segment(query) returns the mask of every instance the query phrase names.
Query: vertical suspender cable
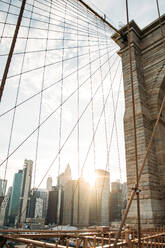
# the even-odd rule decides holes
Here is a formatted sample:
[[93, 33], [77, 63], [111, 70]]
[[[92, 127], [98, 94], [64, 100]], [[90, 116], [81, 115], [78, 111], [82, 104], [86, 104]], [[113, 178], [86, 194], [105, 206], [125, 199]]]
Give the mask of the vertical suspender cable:
[[[77, 210], [78, 208], [77, 215], [77, 222], [78, 228], [80, 225], [80, 141], [79, 137], [80, 132], [79, 123], [78, 121], [77, 128], [77, 155], [78, 171], [78, 200], [77, 205], [78, 203]], [[79, 35], [79, 28], [78, 30], [79, 22], [79, 13], [78, 4], [79, 6], [78, 0], [77, 1], [77, 89], [78, 87], [77, 94], [77, 119], [79, 119], [80, 111], [79, 106], [80, 108], [79, 88]]]
[[[99, 58], [99, 62], [100, 68], [99, 66], [101, 81], [101, 87], [102, 103], [104, 107], [105, 101], [104, 89], [103, 80], [103, 73], [101, 65], [101, 58], [100, 43], [100, 39], [98, 33], [98, 18], [96, 17], [97, 32], [98, 38], [98, 46]], [[106, 108], [104, 108], [104, 124], [105, 134], [106, 148], [106, 152], [108, 155], [108, 140], [107, 127], [106, 112]], [[105, 26], [104, 24], [104, 30], [105, 36], [106, 38]], [[108, 49], [107, 46], [107, 42], [106, 44], [106, 49]], [[107, 55], [109, 55], [108, 52], [107, 50]], [[110, 71], [110, 66], [109, 69]], [[105, 40], [107, 41], [107, 39]]]
[[[88, 30], [88, 43], [89, 51], [88, 49], [89, 55], [89, 65], [90, 81], [90, 85], [91, 101], [92, 99], [91, 103], [92, 119], [92, 128], [93, 144], [93, 154], [94, 171], [96, 168], [96, 161], [95, 144], [94, 127], [95, 126], [94, 121], [94, 114], [93, 97], [93, 84], [91, 75], [92, 73], [91, 56], [90, 39], [90, 31], [89, 14], [87, 10]], [[95, 183], [96, 199], [96, 222], [98, 225], [98, 197], [97, 186]]]
[[14, 107], [15, 106], [12, 117], [10, 133], [9, 140], [8, 148], [7, 153], [7, 158], [5, 166], [4, 181], [6, 178], [6, 176], [8, 164], [8, 159], [10, 152], [10, 148], [11, 146], [13, 133], [15, 120], [16, 111], [16, 107], [18, 102], [19, 93], [21, 84], [22, 74], [24, 64], [26, 49], [27, 49], [28, 37], [30, 29], [31, 21], [33, 11], [33, 7], [32, 10], [30, 17], [30, 20], [28, 28], [27, 38], [25, 44], [25, 52], [23, 54], [23, 59], [21, 65], [21, 72], [18, 82], [17, 90], [16, 95], [15, 103]]
[[[98, 48], [99, 52], [98, 50], [99, 56], [99, 63], [100, 67], [99, 68], [100, 72], [101, 84], [101, 90], [102, 100], [102, 104], [104, 107], [105, 103], [104, 88], [103, 81], [103, 74], [101, 64], [101, 56], [100, 45], [100, 41], [98, 31], [98, 18], [96, 17], [97, 34], [98, 38]], [[104, 123], [105, 135], [106, 149], [106, 153], [108, 156], [108, 137], [107, 130], [106, 113], [106, 109], [105, 107], [103, 111], [104, 119]], [[102, 202], [103, 198], [103, 194], [105, 183], [106, 177], [105, 179], [106, 175], [107, 168], [106, 167], [105, 169], [103, 181], [103, 184], [101, 186], [100, 201]], [[106, 37], [105, 29], [105, 25], [104, 27], [104, 33]], [[107, 167], [108, 164], [105, 163], [105, 166]], [[109, 68], [109, 74], [110, 72], [110, 66]], [[106, 46], [107, 48], [107, 43]]]
[[10, 12], [11, 2], [13, 0], [10, 0], [10, 2], [9, 2], [7, 11], [6, 16], [3, 27], [1, 36], [0, 37], [0, 43], [1, 43], [3, 36], [6, 25], [8, 17], [8, 16]]
[[36, 147], [35, 154], [34, 168], [34, 172], [33, 177], [34, 175], [33, 182], [33, 187], [35, 188], [36, 171], [37, 166], [38, 154], [39, 141], [40, 135], [40, 127], [42, 112], [43, 95], [44, 84], [45, 78], [45, 72], [46, 66], [45, 68], [47, 57], [48, 44], [49, 32], [50, 20], [51, 16], [51, 12], [52, 0], [50, 0], [50, 7], [48, 17], [48, 27], [46, 39], [46, 45], [44, 57], [43, 73], [42, 76], [41, 90], [40, 99], [39, 108], [38, 123], [38, 127], [39, 127], [37, 131]]
[[61, 147], [62, 129], [62, 119], [63, 109], [62, 105], [63, 101], [63, 95], [64, 73], [64, 58], [65, 52], [64, 48], [65, 42], [65, 37], [66, 21], [66, 17], [67, 3], [65, 3], [64, 18], [63, 36], [62, 41], [62, 53], [61, 70], [61, 81], [60, 98], [61, 105], [60, 108], [60, 115], [59, 132], [59, 149], [58, 166], [58, 200], [57, 217], [57, 224], [60, 224], [60, 218], [61, 200], [61, 187], [60, 176], [61, 158]]
[[141, 232], [140, 215], [140, 203], [138, 185], [139, 187], [138, 176], [138, 162], [137, 145], [137, 141], [136, 124], [135, 102], [134, 87], [133, 76], [132, 59], [131, 46], [130, 33], [129, 16], [128, 4], [128, 0], [126, 0], [126, 14], [127, 18], [128, 36], [128, 48], [129, 58], [130, 76], [131, 86], [132, 102], [133, 120], [134, 138], [135, 157], [136, 175], [136, 186], [137, 186], [134, 190], [136, 191], [137, 201], [137, 209], [138, 227], [138, 242], [139, 248], [141, 247]]
[[[146, 153], [144, 157], [142, 165], [140, 169], [140, 171], [138, 175], [138, 184], [140, 180], [143, 172], [143, 170], [149, 154], [157, 128], [158, 126], [161, 115], [165, 102], [165, 97], [164, 95], [160, 108], [157, 118], [157, 119], [153, 128], [153, 130], [149, 142]], [[130, 208], [136, 192], [134, 191], [136, 190], [132, 190], [131, 194], [130, 199], [127, 205], [124, 216], [123, 217], [122, 222], [118, 231], [115, 238], [114, 246], [116, 246], [121, 232], [123, 226], [125, 222]], [[158, 1], [156, 0], [158, 13], [160, 25], [161, 32], [163, 45], [164, 49], [165, 49], [165, 42], [163, 32], [161, 20], [160, 16], [159, 5]], [[136, 182], [134, 188], [137, 188], [137, 185]]]

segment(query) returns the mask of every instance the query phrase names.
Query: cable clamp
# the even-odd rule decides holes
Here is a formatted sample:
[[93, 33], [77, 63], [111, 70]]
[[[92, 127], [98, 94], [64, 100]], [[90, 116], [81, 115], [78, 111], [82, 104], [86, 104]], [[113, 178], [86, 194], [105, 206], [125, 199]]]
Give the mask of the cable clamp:
[[133, 190], [137, 193], [135, 194], [138, 194], [142, 191], [137, 187], [133, 187], [132, 190]]

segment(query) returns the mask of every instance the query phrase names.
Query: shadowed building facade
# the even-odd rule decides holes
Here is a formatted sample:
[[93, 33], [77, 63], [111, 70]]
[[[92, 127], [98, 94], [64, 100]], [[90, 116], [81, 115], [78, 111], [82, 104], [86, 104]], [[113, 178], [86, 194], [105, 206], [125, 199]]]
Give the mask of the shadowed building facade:
[[16, 220], [16, 217], [18, 217], [19, 211], [20, 197], [21, 193], [21, 189], [22, 181], [23, 172], [24, 171], [20, 170], [16, 173], [15, 173], [14, 177], [13, 186], [12, 188], [10, 201], [9, 208], [9, 214], [8, 212], [9, 218], [9, 224], [14, 225]]
[[28, 209], [30, 198], [31, 181], [32, 177], [32, 170], [33, 162], [34, 161], [25, 159], [24, 163], [23, 172], [22, 180], [21, 191], [20, 201], [19, 212], [20, 210], [19, 215], [20, 223], [24, 223], [26, 220]]
[[[130, 33], [132, 60], [133, 78], [135, 97], [136, 131], [137, 129], [137, 146], [138, 162], [139, 168], [141, 168], [147, 149], [154, 125], [156, 121], [162, 100], [165, 93], [165, 52], [162, 40], [159, 20], [157, 20], [141, 30], [134, 21], [130, 21]], [[143, 171], [139, 186], [141, 191], [140, 196], [141, 222], [144, 227], [149, 226], [153, 226], [165, 223], [165, 139], [165, 105], [164, 107], [161, 116], [156, 134], [148, 157]], [[131, 82], [130, 76], [128, 47], [127, 36], [127, 25], [121, 29], [121, 31], [125, 38], [120, 37], [116, 34], [112, 37], [120, 47], [119, 55], [121, 56], [123, 72], [125, 97], [125, 106], [124, 127], [125, 135], [126, 157], [127, 182], [128, 194], [128, 200], [136, 179], [135, 172], [135, 160], [134, 137], [134, 133], [132, 107]], [[133, 225], [137, 225], [137, 219], [136, 200], [134, 199], [129, 212], [127, 222]], [[165, 14], [161, 18], [163, 31], [165, 35]]]

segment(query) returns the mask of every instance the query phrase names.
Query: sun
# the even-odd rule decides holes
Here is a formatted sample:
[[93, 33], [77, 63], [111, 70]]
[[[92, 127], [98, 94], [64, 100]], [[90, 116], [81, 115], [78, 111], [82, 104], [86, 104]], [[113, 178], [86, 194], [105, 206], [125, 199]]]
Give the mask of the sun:
[[92, 186], [96, 185], [95, 184], [96, 178], [97, 180], [97, 175], [94, 170], [90, 169], [86, 168], [88, 169], [84, 169], [83, 174], [83, 176], [85, 180], [86, 181]]

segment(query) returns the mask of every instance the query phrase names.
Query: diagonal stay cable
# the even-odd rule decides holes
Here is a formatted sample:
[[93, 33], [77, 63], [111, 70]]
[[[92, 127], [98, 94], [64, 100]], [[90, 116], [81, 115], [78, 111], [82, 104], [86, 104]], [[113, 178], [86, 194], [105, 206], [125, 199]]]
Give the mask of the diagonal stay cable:
[[[62, 9], [63, 11], [60, 11], [61, 9], [61, 8], [58, 7], [63, 5], [59, 4], [59, 0], [57, 3], [57, 1], [53, 4], [55, 7], [56, 8], [52, 7], [53, 8], [51, 9], [56, 11], [56, 14], [52, 14], [54, 13], [51, 14], [56, 17], [62, 17], [57, 14], [57, 11], [62, 12], [60, 13], [65, 13], [63, 12], [65, 10], [63, 9]], [[45, 7], [49, 7], [48, 6], [47, 4], [42, 2], [42, 4], [40, 1], [37, 0], [34, 2], [38, 2], [39, 4], [44, 6], [44, 9], [38, 6], [34, 6], [37, 10], [40, 10], [44, 12], [45, 14]], [[87, 9], [83, 7], [84, 11], [88, 11], [90, 13], [91, 17], [91, 21], [90, 23], [95, 27], [93, 22], [94, 18], [93, 16], [94, 16], [90, 11], [86, 10]], [[82, 17], [82, 18], [79, 17], [80, 20], [84, 22], [86, 22], [86, 19], [84, 15], [80, 14], [78, 15]], [[48, 18], [48, 16], [42, 15], [44, 14], [33, 12], [36, 14], [40, 16], [40, 17], [44, 17]], [[75, 10], [76, 9], [75, 6], [74, 7], [72, 3], [72, 8], [70, 8], [71, 11], [75, 13], [76, 13]], [[79, 12], [82, 13], [80, 10], [80, 6], [81, 6], [83, 5], [79, 4]], [[30, 3], [26, 3], [26, 5], [31, 6], [32, 6]], [[17, 8], [20, 8], [16, 5], [11, 5]], [[30, 12], [30, 10], [26, 9], [24, 9], [28, 12]], [[68, 15], [73, 18], [73, 15], [72, 14]], [[60, 21], [57, 19], [53, 18], [53, 20], [57, 20]], [[107, 30], [109, 31], [110, 30], [107, 26]], [[84, 26], [80, 24], [79, 24], [79, 26]], [[4, 0], [3, 2], [7, 4]], [[46, 1], [49, 3], [50, 3], [50, 1]], [[101, 25], [100, 27], [102, 29], [103, 29]], [[75, 18], [73, 19], [76, 19], [76, 17], [74, 16]], [[76, 25], [76, 22], [72, 22], [75, 23]], [[21, 1], [19, 0], [18, 0], [19, 2]], [[69, 3], [69, 1], [66, 2]], [[102, 24], [102, 22], [99, 23]], [[64, 1], [63, 2], [64, 4]]]
[[[59, 6], [61, 6], [58, 0], [58, 3], [57, 1], [53, 4], [55, 7], [56, 8], [52, 7], [53, 11], [54, 9], [56, 13], [58, 10], [59, 12], [64, 13], [64, 8], [63, 10], [62, 8], [63, 12]], [[67, 15], [70, 16], [73, 20], [73, 18], [76, 19], [76, 5], [75, 5], [70, 8], [71, 12], [72, 13]], [[90, 23], [91, 23], [93, 27], [97, 27], [94, 24], [94, 16], [90, 11], [89, 12], [87, 8], [84, 8], [85, 13], [87, 10], [90, 15]], [[81, 21], [87, 23], [86, 16], [85, 14], [85, 16], [81, 14], [80, 13], [83, 13], [80, 11], [80, 7], [79, 9], [79, 19]], [[37, 2], [44, 6], [47, 6], [47, 4], [42, 2], [42, 3], [37, 0], [35, 1]], [[43, 11], [44, 11], [44, 9], [37, 7], [37, 9], [39, 9]], [[55, 14], [53, 15], [56, 16], [60, 17], [57, 13]], [[67, 3], [71, 3], [68, 0], [67, 1]], [[79, 3], [79, 8], [81, 5]], [[75, 24], [76, 24], [76, 22], [72, 22]], [[100, 29], [103, 29], [101, 26]], [[46, 1], [49, 2], [49, 0]], [[75, 15], [72, 14], [75, 13]], [[102, 24], [102, 22], [99, 23]], [[109, 27], [108, 30], [110, 30]], [[64, 0], [63, 3], [65, 2]]]
[[[8, 147], [7, 153], [7, 157], [9, 156], [11, 144], [12, 144], [12, 140], [14, 128], [15, 121], [16, 111], [18, 109], [14, 108], [12, 119], [10, 133]], [[21, 85], [22, 75], [21, 73], [19, 78], [17, 89], [15, 101], [15, 106], [17, 105], [18, 101], [19, 94]], [[6, 162], [4, 175], [4, 179], [5, 181], [7, 171], [8, 163], [8, 159]], [[24, 53], [23, 59], [21, 65], [21, 71], [22, 73], [23, 69], [25, 59], [25, 55]], [[27, 39], [25, 43], [25, 50], [27, 49], [28, 39]], [[30, 31], [30, 27], [31, 19], [30, 19], [28, 31], [28, 35]], [[33, 12], [32, 10], [30, 18], [31, 17], [32, 17]]]
[[[47, 29], [45, 28], [31, 26], [31, 29], [36, 30], [47, 31]], [[61, 34], [62, 32], [63, 31], [55, 30], [51, 29], [50, 31], [53, 33]], [[67, 35], [76, 35], [76, 32], [66, 32]], [[6, 25], [16, 26], [15, 25], [14, 23], [7, 22]], [[88, 37], [86, 33], [85, 35], [84, 31], [82, 34], [78, 34], [83, 37]], [[28, 28], [28, 26], [26, 25], [21, 25], [22, 28]], [[91, 37], [93, 37], [97, 38], [97, 36], [95, 35], [91, 35]], [[4, 22], [0, 21], [0, 24], [4, 24]], [[102, 38], [106, 38], [103, 36], [102, 34]], [[111, 39], [110, 36], [109, 39]]]
[[[48, 24], [50, 24], [46, 21], [40, 20], [41, 19], [32, 18], [33, 22], [35, 22], [39, 25], [42, 25], [38, 23]], [[72, 31], [76, 31], [75, 25], [71, 24], [73, 23], [68, 23], [68, 26], [66, 26], [66, 29], [71, 29]], [[79, 31], [83, 33], [83, 34], [87, 34], [88, 33], [85, 26], [82, 26], [84, 27], [80, 29], [79, 27]], [[62, 30], [62, 25], [57, 24], [53, 22], [51, 23], [49, 23], [55, 27], [61, 28]], [[96, 32], [95, 30], [91, 30], [90, 34], [94, 36], [96, 36]], [[10, 15], [18, 17], [19, 15], [15, 13], [10, 12]], [[59, 31], [55, 30], [52, 29], [51, 31], [54, 32], [62, 33], [64, 31], [57, 30]], [[26, 16], [23, 16], [24, 19], [30, 20], [30, 18]], [[6, 11], [2, 10], [0, 10], [0, 12], [4, 13], [8, 13]], [[102, 33], [99, 34], [101, 35], [99, 36], [104, 37]], [[5, 22], [5, 24], [10, 24], [6, 22]], [[37, 28], [35, 27], [31, 26], [33, 27], [31, 28]], [[76, 33], [72, 33], [70, 34], [74, 34]], [[29, 11], [30, 13], [32, 12], [30, 11]], [[44, 29], [45, 31], [47, 30], [45, 29]], [[28, 26], [23, 26], [26, 27]], [[67, 33], [69, 33], [68, 31]]]
[[[34, 6], [35, 9], [36, 7], [38, 11], [39, 8], [39, 10], [44, 11], [45, 14], [45, 9], [40, 8], [37, 6], [38, 7]], [[40, 12], [39, 14], [35, 12], [35, 13], [41, 17], [42, 16], [46, 17], [47, 19], [48, 17], [44, 15], [43, 16]], [[42, 3], [36, 0], [36, 2], [39, 2], [41, 5], [48, 6], [47, 4], [43, 3]], [[54, 17], [60, 16], [58, 17], [62, 17], [57, 14], [57, 13], [52, 15], [56, 16]], [[59, 8], [52, 8], [57, 12]], [[90, 23], [93, 25], [95, 24], [93, 22], [92, 19]], [[76, 23], [72, 21], [73, 22], [68, 25], [73, 25], [73, 23], [77, 24]], [[85, 22], [86, 22], [86, 19], [80, 19]], [[25, 5], [27, 5], [31, 6], [32, 5], [28, 3]], [[19, 8], [18, 6], [14, 5], [12, 6], [16, 6], [14, 7]], [[27, 12], [30, 12], [30, 10], [26, 9]], [[69, 15], [72, 17], [73, 19], [73, 15]], [[25, 17], [23, 18], [29, 18], [27, 17], [23, 16]], [[2, 2], [7, 3], [5, 1]], [[58, 19], [53, 18], [56, 20]], [[81, 25], [80, 23], [79, 27]], [[91, 14], [90, 11], [89, 13]], [[92, 16], [93, 18], [93, 13]], [[40, 21], [39, 19], [38, 21]], [[110, 30], [109, 28], [108, 30]], [[57, 2], [56, 3], [57, 5]], [[101, 25], [101, 22], [100, 23]]]
[[[1, 117], [5, 115], [11, 111], [15, 108], [19, 107], [28, 101], [35, 97], [41, 93], [41, 91], [40, 91], [36, 93], [23, 101], [15, 106], [2, 113], [0, 116]], [[61, 82], [61, 79], [44, 88], [43, 91], [45, 91], [49, 89], [60, 82]], [[67, 79], [68, 78], [75, 73], [76, 73], [77, 69], [75, 70], [67, 75], [67, 76], [64, 77], [64, 79]], [[87, 66], [88, 66], [88, 63], [83, 66], [79, 68], [79, 71], [83, 69]], [[116, 50], [111, 56], [111, 57], [116, 54]], [[99, 58], [95, 59], [91, 62], [94, 62]], [[107, 54], [105, 53], [102, 57], [103, 57]], [[77, 57], [76, 55], [75, 58]], [[96, 52], [95, 50], [94, 52]]]
[[[104, 104], [99, 118], [94, 131], [94, 136], [95, 136], [99, 126], [101, 119], [103, 115], [104, 111], [105, 108], [110, 95], [110, 91], [111, 92], [114, 81], [113, 81], [108, 92], [107, 96], [105, 100], [105, 103]], [[82, 169], [84, 168], [89, 154], [90, 150], [92, 146], [93, 141], [93, 137], [92, 135], [92, 139], [91, 141], [86, 155], [83, 163]], [[75, 192], [78, 185], [78, 184], [77, 182], [75, 189], [75, 191], [73, 192]], [[116, 111], [118, 106], [118, 101], [116, 104]], [[120, 79], [120, 82], [119, 89], [121, 85], [121, 79]], [[122, 77], [122, 73], [121, 76], [120, 78], [123, 78]], [[107, 78], [108, 73], [106, 76]], [[105, 79], [104, 77], [103, 81]], [[109, 69], [108, 72], [109, 74]], [[115, 77], [114, 78], [115, 80]]]
[[[55, 157], [52, 161], [46, 172], [39, 185], [38, 184], [38, 189], [39, 187], [42, 183], [44, 179], [55, 162], [58, 157], [59, 152], [61, 152], [63, 148], [69, 139], [73, 132], [77, 126], [77, 125], [90, 105], [91, 103], [91, 102], [97, 93], [101, 86], [101, 82], [95, 91], [93, 95], [92, 99], [90, 99], [90, 100], [81, 114], [75, 124], [71, 130], [69, 134], [65, 140], [59, 151], [57, 153]], [[106, 74], [105, 79], [106, 77], [106, 75], [107, 77], [109, 70]]]
[[[50, 2], [49, 21], [47, 33], [46, 45], [45, 45], [46, 47], [44, 57], [44, 67], [43, 67], [44, 69], [42, 75], [41, 91], [40, 98], [39, 109], [38, 122], [38, 126], [40, 126], [42, 114], [43, 98], [43, 92], [45, 80], [45, 68], [47, 56], [48, 48], [47, 50], [48, 46], [49, 30], [50, 25], [51, 9], [51, 4]], [[34, 175], [33, 182], [33, 188], [35, 188], [35, 184], [36, 174], [38, 158], [39, 141], [40, 137], [40, 128], [38, 128], [37, 132], [36, 147], [35, 152], [34, 169], [34, 173], [33, 177]]]
[[[84, 169], [88, 156], [93, 143], [94, 136], [95, 136], [100, 124], [102, 116], [103, 116], [107, 102], [109, 98], [110, 94], [111, 91], [114, 83], [115, 77], [116, 77], [119, 66], [118, 66], [117, 66], [115, 75], [112, 82], [112, 79], [111, 82], [110, 88], [108, 92], [107, 97], [105, 99], [102, 110], [101, 111], [99, 118], [95, 127], [95, 129], [93, 133], [91, 142], [90, 142], [88, 150], [86, 155], [85, 158], [83, 165], [81, 169], [82, 170]], [[103, 81], [107, 78], [108, 74], [115, 63], [116, 59], [111, 67], [109, 67], [108, 71], [105, 75], [103, 79], [102, 77], [102, 83], [101, 81], [100, 87], [102, 87]], [[74, 195], [79, 186], [79, 179], [78, 179], [76, 184], [72, 193], [72, 197]], [[120, 90], [122, 74], [121, 73], [120, 80], [119, 88], [118, 92], [120, 92]], [[116, 110], [117, 112], [118, 102], [117, 100], [116, 106]], [[119, 99], [119, 95], [118, 93], [118, 97]], [[49, 172], [48, 170], [47, 174]], [[119, 63], [117, 64], [119, 65]], [[118, 60], [118, 57], [117, 58]], [[70, 203], [71, 205], [71, 202]], [[96, 207], [97, 209], [97, 206]]]
[[[38, 189], [47, 175], [53, 165], [57, 159], [62, 150], [69, 139], [76, 128], [78, 124], [88, 108], [90, 106], [91, 102], [93, 99], [90, 99], [90, 100], [79, 117], [78, 119], [69, 133], [69, 134], [65, 140], [63, 144], [58, 151], [56, 155], [52, 161], [46, 172], [40, 182], [37, 188]], [[101, 83], [100, 83], [95, 91], [93, 95], [93, 98], [94, 98], [97, 93], [99, 90], [101, 86]], [[23, 212], [26, 211], [27, 205], [26, 207], [23, 211]], [[109, 69], [105, 77], [105, 79], [107, 75], [108, 75]]]
[[[67, 28], [69, 28], [73, 30], [76, 30], [72, 27], [76, 27], [76, 21], [75, 23], [72, 19], [72, 22], [68, 23], [67, 22], [68, 26]], [[52, 14], [57, 18], [51, 18], [52, 20], [59, 21], [62, 23], [62, 21], [58, 20], [57, 17], [61, 17], [60, 18], [62, 17], [56, 13], [57, 14]], [[48, 23], [48, 22], [38, 19], [33, 18], [34, 21], [39, 22]], [[40, 19], [41, 17], [42, 16], [47, 17], [48, 19], [48, 17], [39, 13], [34, 12], [36, 13], [33, 14], [39, 15]], [[45, 12], [45, 10], [41, 8], [33, 6], [35, 7], [33, 8], [37, 8], [37, 10], [40, 9]], [[59, 25], [59, 24], [51, 23], [54, 25], [58, 27], [63, 27]], [[86, 28], [87, 27], [81, 24], [79, 24], [79, 28], [80, 27]], [[17, 14], [10, 12], [11, 15], [19, 16]], [[29, 17], [24, 15], [23, 18], [28, 19], [29, 19]], [[19, 9], [19, 7], [15, 5], [12, 4], [12, 6], [13, 6]], [[31, 10], [27, 10], [26, 8], [24, 9], [28, 12], [31, 12]], [[85, 21], [83, 22], [87, 23], [86, 21], [86, 17], [84, 20], [81, 21]], [[90, 24], [93, 25], [95, 24], [91, 21]], [[6, 11], [0, 10], [1, 12], [5, 12]], [[32, 5], [27, 3], [26, 5], [31, 5], [32, 7]], [[72, 18], [73, 20], [73, 15], [70, 15]], [[74, 16], [74, 19], [76, 19], [76, 16]], [[103, 35], [102, 33], [99, 34]], [[3, 2], [5, 3], [4, 0]], [[56, 11], [58, 10], [57, 8]], [[68, 20], [70, 21], [69, 18]], [[74, 23], [75, 25], [72, 24]], [[83, 33], [83, 28], [82, 31]], [[103, 29], [102, 27], [101, 29]], [[96, 29], [96, 26], [95, 27]]]
[[[52, 113], [48, 115], [40, 124], [40, 125], [35, 128], [21, 143], [11, 152], [7, 158], [0, 163], [0, 166], [9, 158], [24, 144], [38, 129], [39, 128], [55, 113], [57, 112], [57, 111], [61, 106], [60, 104], [55, 110], [51, 112]], [[62, 105], [63, 105], [76, 93], [78, 89], [76, 87], [76, 91], [75, 89], [63, 102]], [[80, 88], [89, 80], [89, 76], [87, 79], [83, 81], [84, 82], [80, 84], [79, 88]], [[97, 72], [98, 68], [91, 74], [93, 75]], [[107, 60], [101, 65], [104, 66], [106, 64]]]
[[[154, 138], [156, 133], [161, 116], [162, 111], [165, 104], [165, 96], [164, 96], [158, 113], [157, 118], [153, 127], [150, 139], [149, 140], [145, 155], [144, 156], [142, 164], [138, 175], [138, 179], [137, 182], [135, 182], [134, 186], [130, 195], [129, 202], [128, 200], [127, 206], [118, 231], [115, 237], [114, 247], [115, 246], [116, 248], [118, 240], [122, 230], [123, 225], [124, 225], [131, 206], [136, 193], [135, 189], [136, 189], [138, 184], [140, 181], [143, 171], [151, 149]], [[160, 28], [162, 24], [160, 16], [158, 0], [157, 2], [156, 0], [158, 13], [160, 25]], [[162, 40], [163, 46], [165, 50], [165, 43], [164, 36], [162, 31], [161, 29]]]
[[[89, 154], [91, 148], [92, 146], [93, 138], [92, 136], [92, 140], [88, 149], [85, 159], [83, 163], [83, 167], [84, 167]], [[116, 72], [113, 80], [111, 84], [110, 90], [109, 91], [109, 95], [110, 93], [111, 92], [115, 77], [116, 77], [117, 71], [119, 67], [120, 61], [119, 59], [119, 62], [117, 66]], [[111, 65], [111, 66], [108, 71], [109, 73], [110, 69], [111, 68], [112, 68], [113, 65]], [[95, 129], [94, 134], [95, 136], [95, 134], [97, 130], [98, 129]], [[107, 100], [107, 98], [105, 101], [105, 105]], [[104, 112], [104, 107], [103, 110]], [[98, 123], [97, 126], [99, 125]]]
[[[46, 40], [46, 37], [29, 37], [28, 39], [31, 40]], [[61, 41], [63, 39], [59, 38], [49, 38], [49, 40], [57, 41]], [[22, 36], [18, 36], [17, 39], [27, 39], [27, 38], [28, 37]], [[13, 37], [11, 36], [3, 36], [3, 39], [10, 39]], [[74, 41], [75, 43], [75, 39], [74, 39], [69, 38], [65, 39], [65, 41]], [[97, 39], [95, 38], [96, 39], [91, 40], [93, 39], [90, 39], [90, 42], [94, 42], [97, 43]], [[79, 41], [84, 42], [88, 41], [85, 39], [79, 39]], [[103, 44], [105, 43], [105, 39], [101, 39], [102, 42], [100, 43]], [[114, 42], [113, 45], [115, 46]]]
[[[57, 47], [55, 48], [47, 49], [47, 52], [62, 50], [64, 50], [62, 49], [66, 50], [82, 48], [87, 48], [88, 46], [89, 45], [85, 45], [83, 46], [77, 46], [65, 47], [61, 47], [57, 48]], [[39, 50], [34, 50], [28, 51], [16, 52], [12, 54], [15, 55], [20, 55], [25, 53], [27, 54], [34, 53], [38, 53], [46, 51], [43, 49]], [[6, 56], [9, 54], [7, 53], [5, 54], [0, 54], [0, 56]], [[98, 47], [98, 44], [94, 44], [96, 45], [92, 45], [92, 47]], [[103, 45], [101, 46], [105, 45], [106, 47], [106, 43], [100, 45]], [[114, 45], [113, 47], [115, 47]]]
[[6, 12], [6, 14], [5, 21], [1, 32], [0, 41], [0, 45], [4, 34], [5, 28], [7, 22], [8, 16], [10, 12], [11, 4], [12, 6], [11, 1], [13, 0], [10, 0], [9, 4], [8, 2], [8, 8]]
[[[18, 73], [7, 77], [7, 79], [8, 79], [21, 75], [19, 74], [24, 74], [38, 70], [43, 69], [41, 68], [50, 66], [55, 65], [62, 62], [60, 59], [59, 61], [53, 62], [52, 63], [37, 67], [33, 69], [28, 70], [21, 73]], [[77, 58], [77, 54], [76, 56], [74, 56], [70, 58], [65, 59], [64, 61], [67, 61], [71, 59]], [[84, 56], [88, 54], [89, 53], [85, 53], [81, 55], [78, 56]], [[117, 50], [115, 46], [112, 50], [112, 52], [115, 48]], [[103, 50], [107, 49], [105, 48], [101, 49]], [[98, 50], [94, 51], [93, 52], [93, 53], [97, 51]]]

